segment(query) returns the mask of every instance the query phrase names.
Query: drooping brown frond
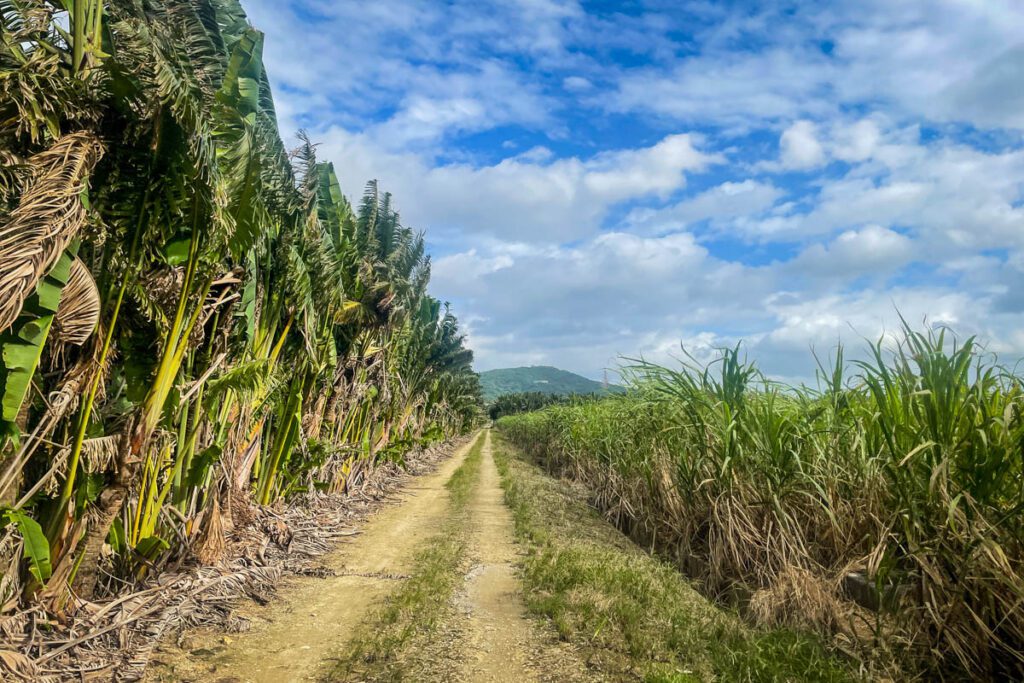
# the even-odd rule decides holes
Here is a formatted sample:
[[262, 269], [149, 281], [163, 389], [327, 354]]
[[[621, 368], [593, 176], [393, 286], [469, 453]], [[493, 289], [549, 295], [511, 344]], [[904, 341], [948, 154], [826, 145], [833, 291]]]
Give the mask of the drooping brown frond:
[[214, 492], [208, 518], [202, 532], [196, 552], [196, 557], [202, 565], [214, 565], [223, 559], [226, 547], [223, 525], [223, 515], [216, 492]]
[[93, 278], [86, 265], [76, 257], [72, 263], [69, 278], [64, 288], [54, 324], [55, 339], [61, 344], [82, 345], [96, 329], [100, 313], [100, 294]]
[[118, 448], [121, 435], [116, 434], [88, 439], [83, 442], [82, 451], [82, 457], [86, 471], [94, 473], [110, 471], [113, 467], [118, 452]]
[[0, 149], [0, 203], [5, 203], [20, 192], [28, 173], [28, 167], [21, 158], [10, 150]]
[[102, 154], [102, 148], [97, 138], [89, 132], [78, 132], [61, 137], [51, 148], [30, 159], [34, 180], [24, 193], [6, 225], [0, 228], [0, 331], [7, 329], [19, 315], [25, 300], [34, 290], [40, 278], [51, 269], [58, 258], [86, 221], [87, 213], [81, 197], [92, 171]]

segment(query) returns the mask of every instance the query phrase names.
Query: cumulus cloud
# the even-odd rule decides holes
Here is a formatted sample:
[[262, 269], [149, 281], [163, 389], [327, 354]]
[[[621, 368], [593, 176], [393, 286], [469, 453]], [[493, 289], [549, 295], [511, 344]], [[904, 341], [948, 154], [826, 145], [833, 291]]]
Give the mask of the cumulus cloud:
[[938, 120], [970, 123], [982, 127], [1024, 127], [1021, 108], [1012, 109], [1014, 100], [1020, 102], [1019, 88], [1014, 85], [1021, 68], [1021, 37], [1024, 33], [1024, 13], [1016, 0], [993, 0], [981, 4], [955, 0], [916, 0], [895, 6], [883, 0], [843, 7], [832, 17], [830, 32], [835, 38], [835, 55], [845, 62], [843, 78], [836, 81], [837, 96], [847, 102], [884, 101], [902, 114]]
[[1024, 207], [1020, 204], [1024, 196], [1024, 150], [1017, 148], [989, 152], [950, 141], [922, 142], [916, 127], [893, 132], [891, 140], [885, 140], [866, 124], [860, 134], [860, 148], [852, 155], [847, 132], [840, 137], [840, 148], [846, 156], [865, 156], [839, 177], [817, 179], [801, 205], [792, 205], [780, 214], [738, 222], [733, 225], [754, 240], [798, 240], [870, 224], [910, 228], [926, 249], [941, 252], [1021, 246], [1024, 239]]
[[818, 277], [843, 279], [865, 275], [881, 278], [891, 276], [895, 270], [911, 261], [914, 256], [914, 243], [909, 237], [882, 226], [870, 225], [860, 229], [844, 231], [829, 242], [810, 245], [788, 264], [789, 270], [798, 276], [811, 275]]
[[[524, 349], [533, 349], [533, 359], [583, 370], [592, 375], [615, 363], [617, 355], [650, 351], [653, 339], [661, 346], [685, 332], [695, 321], [721, 317], [742, 309], [742, 300], [749, 301], [749, 315], [757, 315], [759, 292], [765, 292], [768, 284], [756, 269], [747, 269], [712, 258], [689, 232], [659, 237], [641, 237], [628, 232], [604, 233], [573, 247], [528, 247], [521, 244], [495, 244], [485, 253], [471, 250], [437, 259], [432, 283], [438, 295], [451, 300], [475, 316], [469, 336], [473, 347], [483, 350], [482, 367], [500, 367], [522, 357]], [[503, 268], [473, 265], [474, 261], [489, 264], [502, 257]], [[738, 296], [734, 289], [756, 283], [755, 287]], [[715, 305], [729, 297], [729, 307]]]
[[807, 169], [819, 166], [825, 161], [826, 156], [823, 148], [818, 139], [817, 128], [813, 122], [805, 120], [796, 122], [783, 132], [780, 139], [780, 150], [781, 160], [785, 168], [796, 169]]
[[738, 182], [728, 181], [674, 204], [658, 209], [635, 209], [628, 215], [626, 223], [648, 231], [662, 231], [683, 229], [691, 224], [707, 220], [713, 221], [759, 215], [775, 205], [784, 192], [770, 183], [748, 179]]
[[699, 150], [693, 137], [685, 134], [670, 135], [650, 147], [603, 152], [588, 159], [569, 157], [548, 161], [545, 155], [529, 155], [507, 158], [494, 165], [479, 166], [463, 163], [434, 165], [415, 152], [397, 153], [381, 148], [369, 137], [335, 128], [320, 134], [322, 157], [346, 160], [338, 166], [346, 192], [358, 195], [364, 178], [375, 178], [395, 196], [406, 223], [429, 228], [433, 239], [464, 239], [468, 233], [479, 239], [488, 236], [513, 239], [561, 242], [594, 233], [612, 206], [629, 199], [669, 193], [685, 186], [687, 172], [699, 172], [717, 161], [719, 157]]
[[831, 152], [838, 159], [849, 162], [857, 162], [869, 159], [878, 147], [881, 139], [881, 132], [877, 123], [869, 119], [861, 119], [849, 125], [839, 125], [834, 132]]
[[683, 183], [682, 171], [703, 169], [717, 158], [699, 152], [694, 148], [692, 136], [685, 134], [676, 134], [665, 138], [652, 147], [634, 150], [619, 151], [603, 154], [585, 164], [583, 182], [587, 190], [599, 196], [610, 197], [615, 200], [652, 193], [664, 194], [680, 188]]

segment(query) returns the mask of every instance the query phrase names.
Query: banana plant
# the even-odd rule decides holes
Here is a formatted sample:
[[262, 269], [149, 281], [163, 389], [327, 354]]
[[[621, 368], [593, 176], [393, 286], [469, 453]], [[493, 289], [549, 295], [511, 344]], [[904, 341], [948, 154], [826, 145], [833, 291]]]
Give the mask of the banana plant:
[[357, 207], [342, 194], [333, 163], [317, 161], [315, 143], [301, 135], [298, 154], [290, 155], [278, 132], [271, 89], [262, 63], [263, 35], [252, 27], [237, 1], [152, 0], [143, 4], [82, 0], [0, 1], [0, 351], [0, 491], [5, 523], [16, 528], [26, 555], [25, 585], [59, 611], [70, 583], [86, 599], [120, 584], [103, 585], [103, 573], [139, 578], [170, 560], [212, 559], [222, 528], [231, 528], [234, 511], [315, 487], [343, 491], [351, 474], [381, 458], [393, 458], [440, 429], [455, 433], [476, 418], [470, 362], [452, 363], [442, 348], [464, 346], [451, 320], [426, 293], [430, 270], [422, 236], [401, 223], [393, 197], [371, 181]]

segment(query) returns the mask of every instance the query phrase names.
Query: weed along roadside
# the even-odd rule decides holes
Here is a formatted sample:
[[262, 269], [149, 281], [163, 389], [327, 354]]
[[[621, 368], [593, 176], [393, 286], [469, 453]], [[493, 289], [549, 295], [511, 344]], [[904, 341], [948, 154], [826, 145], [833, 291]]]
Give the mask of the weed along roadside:
[[467, 506], [476, 484], [485, 438], [478, 434], [467, 457], [444, 485], [447, 492], [446, 507], [434, 533], [428, 537], [415, 555], [406, 579], [385, 599], [383, 604], [356, 627], [350, 643], [342, 650], [339, 662], [327, 676], [327, 680], [342, 681], [385, 680], [438, 680], [431, 677], [431, 669], [437, 664], [429, 659], [431, 648], [427, 645], [450, 609], [451, 599], [461, 575], [460, 568], [464, 562], [469, 531]]
[[575, 683], [610, 680], [599, 672], [589, 672], [571, 648], [560, 642], [551, 626], [528, 618], [517, 571], [518, 560], [511, 513], [505, 505], [492, 452], [490, 430], [481, 435], [468, 457], [448, 482], [448, 516], [418, 554], [404, 581], [355, 629], [356, 633], [327, 679], [341, 681], [486, 681], [492, 683], [548, 682]]

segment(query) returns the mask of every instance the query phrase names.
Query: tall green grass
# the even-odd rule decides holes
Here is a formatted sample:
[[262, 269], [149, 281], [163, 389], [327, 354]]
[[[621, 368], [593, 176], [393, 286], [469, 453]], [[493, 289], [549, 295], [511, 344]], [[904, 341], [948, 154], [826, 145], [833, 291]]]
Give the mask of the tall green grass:
[[[638, 361], [625, 368], [632, 389], [627, 396], [504, 418], [497, 424], [507, 436], [538, 458], [588, 483], [599, 507], [642, 542], [671, 554], [712, 593], [748, 595], [750, 613], [763, 622], [813, 626], [835, 633], [877, 664], [897, 662], [906, 674], [1024, 677], [1024, 486], [1022, 380], [981, 349], [972, 337], [960, 343], [944, 330], [917, 332], [906, 326], [897, 340], [872, 346], [867, 360], [845, 363], [841, 348], [827, 365], [820, 362], [817, 388], [783, 386], [769, 380], [734, 347], [706, 366], [690, 361], [673, 368]], [[870, 583], [881, 606], [875, 611], [853, 606], [845, 588], [851, 573]]]

